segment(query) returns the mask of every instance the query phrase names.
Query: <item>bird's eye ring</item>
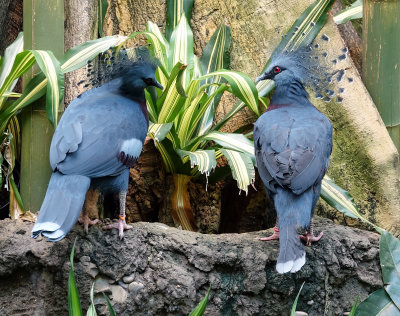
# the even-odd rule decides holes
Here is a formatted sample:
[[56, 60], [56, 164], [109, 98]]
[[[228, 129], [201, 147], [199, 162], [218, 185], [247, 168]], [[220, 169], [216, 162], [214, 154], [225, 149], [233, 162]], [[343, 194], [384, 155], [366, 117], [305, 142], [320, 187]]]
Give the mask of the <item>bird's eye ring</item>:
[[143, 78], [143, 81], [148, 85], [152, 85], [153, 81], [152, 78]]
[[277, 66], [273, 68], [274, 73], [277, 74], [281, 72], [281, 68]]

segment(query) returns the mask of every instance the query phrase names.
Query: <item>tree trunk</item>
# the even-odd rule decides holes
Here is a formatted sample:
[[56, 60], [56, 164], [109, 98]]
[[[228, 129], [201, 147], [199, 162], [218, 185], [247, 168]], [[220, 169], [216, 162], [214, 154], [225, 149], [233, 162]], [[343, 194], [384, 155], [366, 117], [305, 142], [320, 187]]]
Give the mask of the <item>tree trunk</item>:
[[0, 32], [0, 55], [4, 56], [5, 49], [14, 41], [18, 34], [18, 33], [22, 31], [22, 24], [23, 16], [22, 12], [23, 6], [22, 7], [23, 0], [2, 0], [0, 3], [0, 24], [2, 28]]
[[236, 234], [208, 235], [179, 230], [157, 223], [135, 223], [132, 230], [126, 231], [124, 239], [120, 241], [116, 231], [105, 232], [99, 227], [92, 227], [88, 235], [84, 235], [79, 227], [75, 229], [61, 242], [51, 244], [43, 239], [34, 240], [29, 236], [33, 224], [20, 221], [5, 220], [0, 223], [0, 248], [2, 252], [0, 259], [0, 312], [5, 315], [43, 315], [67, 315], [67, 283], [69, 266], [69, 254], [76, 237], [75, 274], [84, 311], [88, 308], [91, 284], [95, 282], [95, 304], [99, 315], [109, 315], [101, 292], [105, 292], [109, 297], [117, 315], [187, 315], [204, 296], [211, 285], [211, 292], [205, 315], [239, 316], [248, 315], [289, 315], [291, 307], [302, 283], [307, 280], [297, 305], [297, 311], [307, 312], [309, 316], [332, 315], [342, 315], [349, 311], [357, 296], [363, 301], [369, 293], [383, 286], [379, 265], [379, 234], [333, 224], [330, 220], [317, 218], [315, 231], [325, 230], [321, 241], [306, 249], [306, 265], [296, 274], [278, 275], [275, 270], [278, 247], [278, 242], [259, 242], [259, 238], [272, 232]]

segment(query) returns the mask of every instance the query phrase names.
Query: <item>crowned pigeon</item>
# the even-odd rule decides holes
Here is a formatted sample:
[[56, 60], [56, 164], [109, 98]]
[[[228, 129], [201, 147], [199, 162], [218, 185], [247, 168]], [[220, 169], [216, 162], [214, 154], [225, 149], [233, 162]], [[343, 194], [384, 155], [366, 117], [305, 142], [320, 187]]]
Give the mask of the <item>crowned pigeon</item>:
[[[140, 60], [133, 61], [129, 60], [117, 67], [117, 72], [109, 77], [109, 81], [95, 88], [90, 89], [77, 98], [73, 100], [64, 113], [55, 131], [50, 148], [50, 162], [53, 172], [36, 222], [32, 231], [32, 237], [36, 238], [41, 234], [51, 241], [58, 241], [66, 236], [78, 219], [89, 187], [111, 192], [119, 192], [120, 208], [119, 222], [103, 228], [118, 228], [120, 238], [123, 238], [123, 231], [132, 228], [125, 222], [125, 205], [129, 176], [129, 169], [133, 167], [139, 156], [147, 133], [149, 123], [144, 90], [151, 85], [162, 89], [161, 84], [155, 79], [155, 65], [148, 61]], [[86, 217], [85, 225], [91, 222]]]
[[273, 200], [277, 215], [277, 224], [274, 229], [274, 235], [261, 240], [280, 239], [280, 251], [276, 268], [279, 273], [296, 272], [305, 264], [305, 251], [297, 233], [297, 228], [306, 229], [306, 233], [303, 237], [308, 245], [313, 241], [319, 240], [322, 235], [314, 236], [312, 229], [312, 217], [321, 189], [321, 181], [328, 167], [332, 146], [332, 128], [329, 119], [317, 109], [309, 100], [309, 96], [305, 89], [316, 77], [309, 72], [316, 68], [311, 66], [311, 60], [308, 48], [296, 51], [286, 52], [272, 58], [269, 66], [263, 74], [257, 78], [256, 82], [267, 79], [274, 80], [276, 87], [267, 110], [257, 121], [254, 128], [254, 138], [255, 154], [259, 173], [269, 197]]

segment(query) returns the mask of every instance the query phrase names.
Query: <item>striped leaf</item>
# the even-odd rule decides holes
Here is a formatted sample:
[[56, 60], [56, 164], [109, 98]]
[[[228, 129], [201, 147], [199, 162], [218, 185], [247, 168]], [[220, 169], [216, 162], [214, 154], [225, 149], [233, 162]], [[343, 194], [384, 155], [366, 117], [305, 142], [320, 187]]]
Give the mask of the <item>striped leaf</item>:
[[64, 78], [59, 61], [55, 57], [51, 51], [33, 50], [31, 52], [35, 57], [37, 63], [42, 71], [45, 75], [47, 79], [46, 106], [47, 115], [54, 128], [56, 128], [58, 120], [59, 105], [63, 98], [64, 92]]
[[[184, 14], [182, 16], [178, 25], [173, 32], [171, 36], [170, 45], [170, 49], [168, 54], [169, 64], [168, 70], [172, 69], [178, 62], [186, 64], [190, 71], [193, 67], [194, 60], [193, 43], [193, 36], [192, 31]], [[183, 85], [185, 89], [188, 85], [189, 79], [189, 72], [185, 72], [183, 75]]]
[[206, 174], [206, 176], [209, 176], [210, 172], [211, 172], [215, 169], [217, 164], [216, 159], [216, 155], [214, 150], [197, 150], [193, 152], [178, 149], [177, 151], [179, 155], [180, 155], [182, 159], [189, 157], [191, 166], [191, 168], [198, 167], [198, 171], [202, 174]]
[[336, 14], [333, 19], [336, 24], [341, 24], [353, 19], [363, 18], [362, 17], [363, 13], [363, 9], [362, 0], [357, 0], [349, 7]]
[[188, 21], [190, 21], [192, 14], [194, 0], [168, 0], [167, 3], [166, 26], [165, 32], [167, 40], [170, 40], [172, 34], [174, 30], [178, 24], [183, 13]]
[[249, 155], [234, 150], [226, 149], [220, 149], [220, 150], [227, 160], [231, 169], [233, 178], [237, 181], [237, 185], [239, 189], [245, 191], [247, 196], [248, 190], [248, 186], [253, 184], [255, 180], [255, 172], [254, 168], [253, 163]]
[[294, 302], [292, 307], [290, 316], [295, 316], [296, 314], [296, 309], [299, 297], [305, 283], [306, 282], [303, 282], [297, 295]]
[[228, 85], [222, 84], [214, 91], [212, 95], [208, 96], [202, 91], [199, 91], [197, 99], [195, 98], [188, 109], [186, 109], [182, 116], [181, 122], [177, 128], [178, 132], [178, 136], [181, 142], [182, 146], [185, 146], [186, 142], [191, 139], [194, 134], [195, 130], [198, 128], [198, 124], [205, 113], [212, 105], [212, 103], [216, 96], [220, 95], [228, 89]]
[[68, 50], [60, 61], [61, 65], [61, 68], [64, 73], [72, 71], [80, 68], [84, 66], [88, 61], [93, 59], [99, 54], [107, 50], [111, 47], [117, 46], [123, 44], [129, 37], [118, 35], [105, 37], [99, 39], [88, 41], [84, 43], [74, 47]]
[[[178, 74], [184, 72], [187, 66], [179, 62], [178, 62], [172, 70], [166, 87], [163, 92], [161, 96], [157, 101], [157, 109], [159, 110], [159, 114], [157, 123], [165, 123], [173, 121], [181, 109], [186, 99], [178, 93], [178, 85], [181, 84], [179, 80], [183, 77]], [[184, 88], [179, 88], [180, 91]]]
[[[222, 69], [229, 69], [230, 63], [230, 58], [229, 51], [231, 40], [230, 28], [227, 26], [225, 21], [223, 21], [213, 35], [203, 51], [201, 59], [201, 63], [204, 74], [209, 73]], [[218, 104], [222, 96], [222, 94], [215, 97], [202, 118], [199, 128], [199, 135], [203, 134], [209, 130], [212, 125], [214, 118], [216, 105]], [[213, 83], [211, 82], [221, 83], [223, 79], [219, 76], [206, 78], [206, 83]], [[210, 95], [218, 88], [215, 86], [210, 86], [206, 92]]]
[[90, 295], [90, 302], [91, 302], [86, 314], [86, 316], [97, 316], [97, 314], [94, 303], [94, 283], [93, 283], [91, 288]]
[[[297, 48], [311, 44], [314, 39], [323, 27], [328, 16], [328, 12], [331, 8], [335, 0], [319, 0], [311, 4], [294, 23], [286, 34], [286, 35], [272, 54], [271, 58], [285, 51], [295, 50]], [[268, 61], [267, 64], [262, 72], [264, 72], [268, 65]]]
[[214, 141], [223, 147], [226, 148], [242, 152], [249, 156], [253, 162], [255, 161], [254, 152], [254, 144], [247, 138], [243, 134], [230, 133], [226, 133], [215, 131], [208, 134], [203, 137], [205, 139]]
[[159, 142], [163, 141], [169, 132], [173, 124], [173, 122], [169, 122], [171, 123], [158, 124], [152, 123], [151, 122], [149, 128], [148, 133], [152, 139], [153, 139], [157, 142]]
[[[149, 119], [150, 121], [155, 122], [157, 121], [157, 112], [155, 103], [156, 99], [156, 96], [153, 96], [153, 93], [149, 92], [148, 89], [145, 89], [145, 96], [147, 108], [148, 109]], [[154, 90], [153, 91], [154, 93]]]
[[146, 28], [147, 32], [144, 33], [146, 36], [150, 45], [149, 49], [153, 54], [161, 63], [166, 70], [168, 66], [168, 60], [169, 44], [164, 37], [156, 24], [149, 21]]
[[321, 196], [326, 202], [337, 210], [348, 216], [352, 218], [357, 218], [373, 226], [378, 232], [382, 233], [383, 229], [377, 226], [362, 216], [357, 207], [351, 195], [347, 191], [343, 189], [333, 182], [329, 176], [325, 175], [322, 181]]
[[201, 80], [216, 76], [221, 76], [228, 81], [231, 87], [232, 93], [245, 103], [248, 106], [259, 116], [258, 103], [258, 95], [256, 87], [252, 80], [246, 75], [241, 73], [222, 69], [217, 71], [204, 75], [198, 79]]
[[30, 51], [24, 51], [15, 56], [14, 62], [10, 71], [5, 79], [3, 84], [0, 88], [0, 96], [3, 96], [4, 92], [9, 92], [11, 87], [13, 86], [15, 81], [23, 74], [32, 67], [35, 61], [35, 57], [33, 55]]
[[[21, 32], [13, 43], [6, 48], [4, 56], [1, 61], [0, 76], [0, 87], [3, 87], [6, 79], [9, 75], [13, 67], [16, 56], [23, 50], [23, 33]], [[3, 99], [5, 91], [11, 92], [16, 84], [16, 79], [13, 83], [9, 83], [7, 87], [1, 89], [4, 91], [0, 96], [1, 98], [0, 103]], [[0, 105], [1, 108], [1, 102]]]

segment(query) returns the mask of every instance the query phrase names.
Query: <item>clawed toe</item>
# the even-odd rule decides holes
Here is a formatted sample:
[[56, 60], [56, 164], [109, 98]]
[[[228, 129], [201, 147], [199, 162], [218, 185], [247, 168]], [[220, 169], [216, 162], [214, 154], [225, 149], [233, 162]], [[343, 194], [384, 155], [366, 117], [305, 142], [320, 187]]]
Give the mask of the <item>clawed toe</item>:
[[279, 240], [279, 230], [275, 230], [275, 227], [274, 229], [274, 233], [270, 236], [268, 237], [264, 237], [259, 239], [260, 241], [264, 241]]
[[79, 223], [83, 225], [83, 228], [86, 234], [88, 234], [88, 230], [89, 226], [96, 225], [99, 221], [98, 219], [90, 220], [90, 218], [86, 215], [87, 216], [80, 217], [78, 220]]
[[126, 224], [125, 220], [121, 220], [121, 218], [118, 222], [108, 225], [104, 226], [103, 229], [106, 230], [114, 229], [118, 229], [119, 232], [119, 236], [120, 240], [123, 239], [124, 235], [124, 230], [129, 230], [133, 228], [133, 226]]
[[304, 242], [305, 240], [306, 246], [311, 246], [311, 243], [319, 241], [322, 237], [323, 236], [323, 232], [319, 232], [321, 233], [317, 236], [316, 236], [312, 233], [306, 232], [305, 235], [300, 235], [300, 237]]

